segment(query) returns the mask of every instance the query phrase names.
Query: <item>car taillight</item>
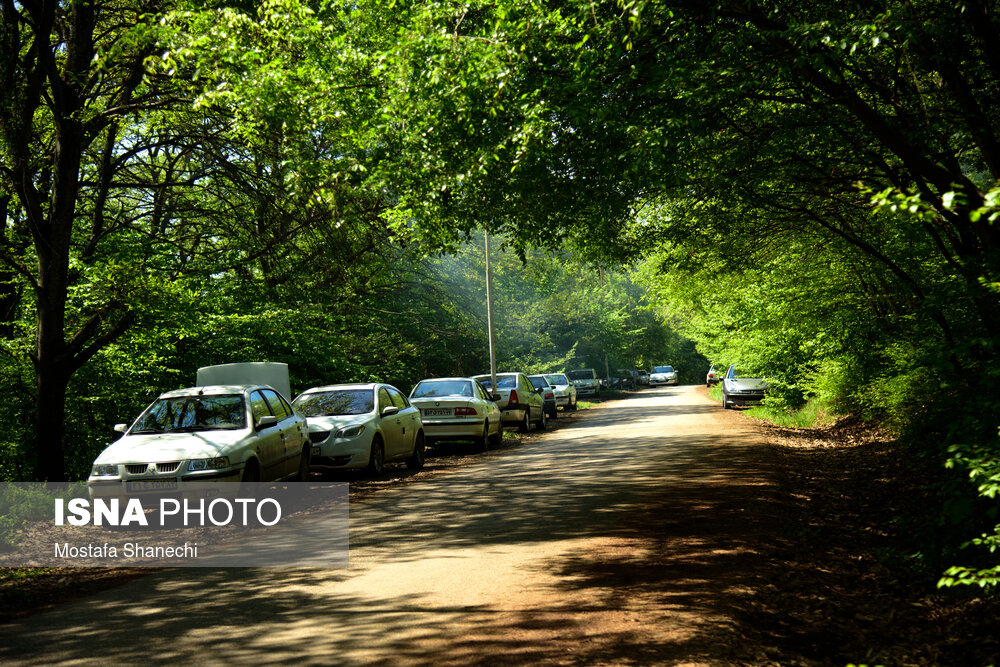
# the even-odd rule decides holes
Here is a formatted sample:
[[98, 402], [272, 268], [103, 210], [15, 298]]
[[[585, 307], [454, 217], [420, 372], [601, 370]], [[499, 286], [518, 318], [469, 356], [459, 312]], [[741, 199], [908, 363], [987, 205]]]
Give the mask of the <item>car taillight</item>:
[[545, 399], [553, 399], [555, 398], [554, 393], [553, 393], [549, 392], [551, 393], [546, 393], [544, 396]]
[[477, 413], [475, 409], [470, 407], [459, 407], [461, 408], [456, 408], [454, 412], [455, 416], [475, 416]]
[[519, 403], [518, 395], [517, 394], [516, 390], [511, 390], [509, 398], [509, 404], [515, 404]]

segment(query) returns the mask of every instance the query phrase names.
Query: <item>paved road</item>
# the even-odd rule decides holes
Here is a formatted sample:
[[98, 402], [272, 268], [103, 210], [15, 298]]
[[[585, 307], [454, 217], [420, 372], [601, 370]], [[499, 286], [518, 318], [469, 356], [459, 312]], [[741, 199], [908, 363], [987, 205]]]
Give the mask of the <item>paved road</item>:
[[351, 566], [340, 570], [167, 570], [0, 628], [0, 661], [45, 664], [61, 662], [143, 663], [432, 664], [723, 664], [733, 625], [725, 599], [753, 592], [738, 574], [749, 553], [754, 523], [746, 509], [766, 495], [767, 485], [752, 474], [753, 433], [693, 387], [658, 388], [578, 414], [571, 425], [533, 438], [516, 450], [375, 494], [351, 507]]

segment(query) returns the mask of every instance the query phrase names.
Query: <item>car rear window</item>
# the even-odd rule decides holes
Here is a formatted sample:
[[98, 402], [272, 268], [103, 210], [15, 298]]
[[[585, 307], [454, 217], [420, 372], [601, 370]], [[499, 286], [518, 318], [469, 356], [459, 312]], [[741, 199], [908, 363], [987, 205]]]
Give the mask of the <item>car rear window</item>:
[[411, 394], [411, 398], [450, 396], [473, 397], [472, 382], [463, 380], [436, 380], [434, 381], [425, 381], [418, 383]]
[[594, 379], [593, 371], [569, 371], [568, 374], [570, 378], [577, 380], [590, 379]]

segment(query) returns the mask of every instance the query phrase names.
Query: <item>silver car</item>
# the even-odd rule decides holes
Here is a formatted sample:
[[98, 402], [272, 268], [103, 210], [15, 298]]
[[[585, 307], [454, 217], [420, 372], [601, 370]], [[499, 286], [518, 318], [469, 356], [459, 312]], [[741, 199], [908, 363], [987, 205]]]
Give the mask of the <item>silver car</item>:
[[167, 392], [159, 396], [132, 425], [118, 424], [114, 428], [125, 435], [104, 450], [94, 461], [87, 485], [92, 496], [117, 495], [148, 492], [169, 492], [183, 490], [182, 484], [194, 481], [269, 481], [293, 478], [304, 479], [308, 476], [310, 451], [306, 422], [275, 389], [266, 385], [216, 385], [195, 387]]
[[536, 423], [539, 430], [546, 429], [547, 417], [544, 407], [544, 399], [537, 391], [524, 373], [498, 373], [496, 387], [492, 387], [491, 375], [478, 375], [473, 378], [481, 383], [496, 399], [496, 405], [501, 410], [501, 423], [516, 425], [522, 433], [528, 432], [532, 422]]
[[667, 365], [665, 366], [654, 366], [651, 370], [648, 376], [650, 386], [671, 385], [677, 386], [678, 382], [677, 373], [672, 366]]
[[731, 364], [722, 380], [722, 402], [724, 410], [734, 406], [744, 406], [758, 403], [764, 399], [769, 385], [763, 378], [742, 376], [737, 371], [735, 366]]
[[415, 385], [409, 396], [411, 403], [420, 410], [426, 438], [429, 442], [448, 440], [473, 440], [481, 450], [486, 450], [490, 443], [498, 445], [502, 435], [501, 413], [496, 403], [479, 382], [470, 378], [434, 378], [422, 380]]
[[307, 418], [309, 437], [312, 443], [311, 468], [319, 470], [365, 469], [371, 475], [381, 474], [385, 462], [403, 460], [410, 469], [420, 469], [424, 463], [424, 431], [419, 412], [398, 389], [387, 383], [333, 385], [313, 388], [298, 395], [292, 405]]

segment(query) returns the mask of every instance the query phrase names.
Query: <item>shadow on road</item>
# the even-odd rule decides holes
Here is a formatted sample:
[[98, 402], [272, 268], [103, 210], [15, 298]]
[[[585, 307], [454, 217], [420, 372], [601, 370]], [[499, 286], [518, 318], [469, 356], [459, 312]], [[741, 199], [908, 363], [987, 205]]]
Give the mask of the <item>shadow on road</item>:
[[468, 550], [496, 550], [498, 569], [511, 566], [505, 554], [522, 545], [588, 542], [578, 550], [560, 550], [550, 559], [516, 561], [526, 581], [538, 576], [557, 581], [554, 592], [533, 607], [508, 607], [488, 601], [456, 605], [434, 602], [418, 588], [400, 586], [398, 595], [352, 590], [353, 570], [174, 570], [147, 577], [93, 599], [79, 602], [7, 626], [0, 635], [0, 661], [92, 661], [116, 663], [193, 661], [239, 663], [496, 664], [728, 662], [737, 639], [730, 623], [734, 609], [772, 576], [767, 564], [759, 562], [762, 541], [774, 535], [770, 522], [774, 491], [761, 468], [761, 446], [737, 429], [716, 433], [704, 426], [720, 408], [706, 404], [656, 405], [666, 391], [594, 410], [586, 418], [513, 452], [369, 499], [351, 508], [351, 551], [364, 556], [360, 567], [385, 567], [419, 580], [422, 566], [452, 558], [459, 568]]

